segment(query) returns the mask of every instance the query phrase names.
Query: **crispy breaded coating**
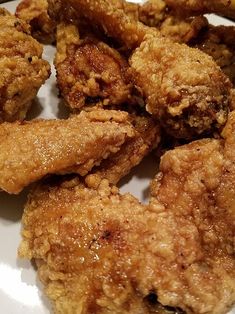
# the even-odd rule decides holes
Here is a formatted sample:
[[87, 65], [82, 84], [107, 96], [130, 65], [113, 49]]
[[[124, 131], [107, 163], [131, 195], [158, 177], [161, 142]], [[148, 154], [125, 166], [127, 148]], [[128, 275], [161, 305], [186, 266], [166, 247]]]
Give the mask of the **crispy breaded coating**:
[[40, 42], [45, 43], [53, 43], [55, 40], [55, 32], [56, 24], [49, 16], [47, 11], [48, 9], [48, 0], [22, 0], [17, 7], [15, 13], [17, 17], [27, 22], [31, 27], [31, 35], [35, 38]]
[[235, 18], [235, 1], [233, 0], [176, 0], [178, 1], [172, 0], [165, 0], [168, 5], [174, 9], [180, 11], [184, 10], [184, 13], [188, 12], [188, 15], [202, 14], [207, 13], [216, 13], [220, 15], [226, 16], [231, 18]]
[[[84, 15], [98, 25], [103, 27], [107, 34], [125, 43], [127, 47], [132, 48], [141, 45], [133, 53], [129, 61], [132, 71], [133, 77], [136, 87], [143, 96], [146, 102], [146, 107], [147, 111], [160, 121], [169, 133], [178, 138], [191, 138], [220, 127], [225, 124], [230, 104], [230, 92], [233, 85], [216, 64], [211, 57], [196, 49], [170, 41], [168, 38], [160, 37], [160, 33], [156, 29], [150, 28], [135, 20], [125, 14], [124, 10], [117, 9], [118, 4], [114, 5], [110, 4], [108, 0], [68, 0], [73, 7], [83, 12]], [[121, 3], [125, 0], [118, 0], [117, 3]]]
[[[101, 26], [107, 35], [112, 37], [118, 40], [128, 48], [131, 49], [138, 47], [143, 40], [146, 33], [151, 32], [149, 28], [138, 21], [134, 18], [132, 14], [125, 13], [126, 1], [122, 0], [68, 0], [67, 2], [76, 10], [81, 13], [87, 18], [95, 25]], [[153, 29], [152, 32], [156, 33], [157, 31]], [[54, 1], [56, 0], [49, 0]]]
[[165, 127], [167, 132], [176, 137], [183, 138], [189, 138], [215, 128], [219, 128], [226, 122], [229, 105], [229, 93], [231, 86], [230, 80], [226, 77], [210, 56], [203, 53], [197, 49], [190, 48], [185, 45], [176, 43], [173, 45], [171, 41], [165, 38], [161, 38], [148, 37], [133, 54], [130, 60], [130, 64], [134, 72], [133, 77], [137, 86], [141, 88], [142, 92], [147, 104], [146, 109], [160, 120]]
[[156, 27], [160, 32], [163, 36], [168, 37], [175, 42], [186, 43], [197, 36], [201, 29], [202, 29], [208, 25], [208, 22], [206, 18], [202, 16], [190, 17], [188, 18], [181, 15], [177, 15], [175, 11], [170, 9], [163, 0], [148, 0], [139, 7], [139, 20], [145, 24], [149, 26]]
[[221, 68], [225, 74], [229, 77], [234, 86], [235, 82], [235, 45], [234, 41], [235, 35], [235, 27], [231, 26], [217, 26], [217, 27], [210, 25], [208, 29], [206, 29], [192, 42], [192, 46], [196, 47], [208, 54], [211, 55], [216, 62]]
[[152, 197], [149, 205], [142, 205], [130, 194], [120, 195], [117, 188], [110, 186], [106, 180], [101, 181], [99, 186], [93, 186], [89, 180], [84, 181], [76, 179], [59, 183], [45, 183], [40, 185], [31, 192], [23, 217], [23, 238], [19, 251], [21, 257], [35, 259], [40, 280], [44, 283], [47, 296], [53, 301], [56, 313], [104, 314], [109, 313], [159, 313], [159, 307], [165, 312], [201, 314], [225, 314], [235, 301], [235, 254], [234, 241], [235, 235], [234, 212], [235, 190], [234, 184], [235, 174], [235, 112], [233, 112], [222, 134], [224, 139], [208, 139], [200, 140], [168, 152], [163, 156], [160, 167], [160, 172], [152, 184]]
[[105, 160], [101, 163], [99, 167], [93, 169], [92, 173], [89, 177], [89, 180], [100, 182], [100, 179], [106, 179], [113, 184], [117, 184], [120, 180], [122, 178], [130, 172], [132, 168], [138, 165], [148, 153], [158, 146], [160, 142], [160, 130], [159, 126], [153, 119], [148, 116], [140, 116], [132, 114], [130, 119], [134, 127], [136, 132], [135, 136], [124, 143], [120, 150], [116, 153], [111, 155]]
[[[148, 229], [146, 207], [142, 205], [131, 195], [120, 195], [117, 188], [111, 188], [106, 180], [102, 181], [97, 189], [83, 183], [77, 179], [57, 185], [41, 185], [30, 194], [23, 218], [24, 229], [22, 234], [24, 238], [19, 251], [20, 256], [26, 258], [35, 258], [39, 271], [39, 278], [44, 283], [47, 296], [53, 301], [55, 313], [70, 313], [95, 314], [118, 313], [122, 314], [133, 313], [151, 313], [151, 303], [144, 299], [136, 281], [135, 272], [139, 273], [137, 269], [141, 255], [141, 250], [145, 245], [143, 241], [143, 235]], [[135, 260], [137, 264], [135, 269], [132, 268]], [[160, 310], [153, 313], [168, 313]], [[153, 304], [154, 309], [161, 306]], [[133, 250], [137, 253], [132, 257]]]
[[[235, 192], [234, 184], [235, 178], [235, 112], [232, 112], [222, 133], [224, 140], [204, 139], [169, 151], [163, 156], [160, 166], [160, 173], [152, 184], [152, 194], [154, 198], [150, 205], [161, 213], [163, 219], [162, 224], [162, 230], [168, 230], [168, 236], [163, 235], [164, 240], [167, 244], [163, 250], [166, 259], [165, 268], [163, 272], [164, 280], [156, 289], [159, 301], [164, 304], [169, 303], [174, 306], [178, 305], [188, 313], [226, 313], [235, 301], [235, 248], [234, 244], [235, 234], [234, 212]], [[171, 230], [176, 230], [175, 235]]]
[[79, 36], [79, 30], [75, 25], [62, 23], [57, 26], [57, 50], [55, 62], [55, 66], [57, 71], [57, 82], [61, 95], [65, 99], [68, 106], [72, 109], [78, 109], [90, 104], [100, 102], [104, 105], [119, 105], [130, 100], [132, 86], [129, 82], [127, 71], [129, 67], [127, 61], [114, 49], [92, 35], [88, 35], [81, 39]]
[[22, 123], [4, 123], [0, 125], [1, 150], [0, 153], [0, 188], [8, 193], [17, 194], [27, 185], [38, 180], [48, 174], [76, 172], [85, 175], [95, 165], [99, 165], [103, 158], [107, 158], [109, 154], [117, 152], [125, 141], [130, 137], [135, 135], [133, 128], [128, 121], [128, 114], [123, 112], [99, 110], [95, 110], [88, 113], [84, 112], [67, 120], [38, 120]]
[[0, 92], [0, 122], [9, 121], [21, 120], [25, 118], [26, 113], [30, 106], [31, 102], [36, 95], [41, 86], [50, 75], [50, 67], [48, 62], [43, 60], [42, 57], [43, 48], [37, 41], [30, 36], [29, 26], [23, 21], [15, 17], [5, 10], [0, 8]]

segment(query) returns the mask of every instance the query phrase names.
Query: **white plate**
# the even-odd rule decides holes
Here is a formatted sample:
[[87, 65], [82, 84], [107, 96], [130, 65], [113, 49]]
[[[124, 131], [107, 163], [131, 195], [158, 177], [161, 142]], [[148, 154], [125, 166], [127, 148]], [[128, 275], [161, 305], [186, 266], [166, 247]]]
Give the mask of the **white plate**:
[[[20, 230], [21, 226], [20, 222], [23, 210], [23, 206], [27, 197], [27, 189], [18, 196], [10, 196], [5, 193], [0, 193], [0, 314], [49, 314], [51, 310], [50, 304], [43, 294], [42, 287], [36, 277], [36, 273], [30, 262], [17, 260], [17, 250], [20, 240]], [[65, 113], [64, 108], [60, 106], [58, 102], [55, 75], [54, 70], [50, 78], [40, 90], [33, 109], [30, 113], [30, 117], [54, 118], [63, 117]], [[130, 192], [142, 201], [146, 201], [148, 193], [148, 185], [151, 178], [155, 175], [157, 167], [157, 163], [152, 157], [148, 157], [145, 161], [122, 182], [121, 192]], [[55, 48], [49, 46], [45, 46], [44, 56], [52, 65]], [[232, 25], [232, 23], [222, 18], [210, 16], [210, 23], [217, 24]], [[13, 13], [19, 1], [18, 0], [0, 5], [6, 8]], [[235, 314], [235, 309], [229, 313]], [[132, 2], [140, 2], [137, 0], [132, 0]]]

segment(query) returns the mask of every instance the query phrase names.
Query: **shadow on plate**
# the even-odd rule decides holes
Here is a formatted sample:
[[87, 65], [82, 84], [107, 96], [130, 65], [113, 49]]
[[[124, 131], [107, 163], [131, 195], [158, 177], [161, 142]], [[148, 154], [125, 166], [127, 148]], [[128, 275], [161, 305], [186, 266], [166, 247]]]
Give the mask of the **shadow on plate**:
[[30, 120], [35, 119], [41, 114], [43, 110], [43, 106], [42, 106], [38, 97], [36, 97], [32, 102], [32, 104], [27, 114], [26, 119], [26, 120]]
[[[141, 185], [141, 191], [140, 200], [141, 200], [145, 203], [147, 203], [149, 198], [150, 192], [150, 183], [157, 173], [159, 168], [159, 159], [154, 152], [153, 152], [142, 160], [142, 161], [139, 165], [132, 169], [130, 173], [126, 176], [118, 183], [118, 187], [121, 189], [125, 186], [129, 186], [133, 188], [133, 185], [137, 185], [135, 184]], [[136, 186], [136, 190], [139, 190], [139, 186]]]
[[9, 221], [16, 222], [21, 220], [23, 212], [23, 209], [27, 199], [28, 189], [25, 189], [23, 192], [18, 195], [10, 195], [4, 192], [0, 192], [0, 219], [3, 219]]

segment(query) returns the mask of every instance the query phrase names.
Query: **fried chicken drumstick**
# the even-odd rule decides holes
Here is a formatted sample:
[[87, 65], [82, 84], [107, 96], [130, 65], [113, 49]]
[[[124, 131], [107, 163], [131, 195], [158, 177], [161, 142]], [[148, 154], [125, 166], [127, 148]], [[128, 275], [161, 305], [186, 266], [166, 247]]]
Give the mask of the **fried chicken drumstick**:
[[93, 23], [103, 28], [107, 34], [125, 44], [129, 48], [133, 49], [139, 46], [133, 53], [129, 60], [132, 70], [134, 82], [145, 98], [147, 111], [154, 115], [165, 126], [167, 131], [176, 137], [189, 138], [215, 128], [219, 128], [226, 122], [230, 101], [230, 91], [232, 86], [230, 81], [212, 59], [211, 57], [196, 49], [191, 48], [185, 45], [174, 43], [168, 39], [160, 36], [160, 34], [157, 30], [148, 27], [126, 15], [124, 10], [119, 9], [123, 0], [118, 0], [115, 5], [107, 0], [69, 0], [68, 3], [80, 12], [81, 12]]
[[59, 173], [71, 173], [75, 172], [84, 175], [95, 165], [99, 165], [101, 161], [112, 153], [117, 152], [128, 138], [135, 135], [134, 130], [128, 120], [128, 114], [123, 112], [99, 110], [95, 110], [88, 113], [84, 112], [67, 120], [41, 120], [22, 123], [4, 123], [0, 125], [1, 148], [0, 157], [0, 188], [8, 193], [17, 194], [27, 185], [38, 180], [48, 174]]
[[235, 190], [234, 186], [235, 172], [235, 112], [233, 112], [222, 134], [224, 139], [204, 139], [169, 151], [163, 156], [160, 167], [160, 172], [152, 183], [152, 197], [148, 205], [142, 205], [130, 194], [121, 195], [116, 187], [110, 186], [107, 180], [102, 180], [98, 186], [93, 186], [92, 182], [76, 178], [72, 180], [65, 180], [61, 183], [46, 182], [38, 186], [31, 193], [23, 217], [23, 239], [19, 251], [20, 256], [36, 260], [39, 276], [45, 287], [47, 296], [53, 301], [56, 313], [103, 313], [167, 313], [224, 314], [235, 301], [235, 257], [234, 241], [235, 233], [234, 212]]
[[50, 66], [48, 62], [43, 60], [42, 57], [43, 48], [37, 41], [30, 36], [30, 32], [29, 25], [22, 20], [15, 17], [5, 10], [0, 7], [0, 92], [0, 122], [20, 120], [24, 119], [27, 112], [40, 87], [50, 75]]

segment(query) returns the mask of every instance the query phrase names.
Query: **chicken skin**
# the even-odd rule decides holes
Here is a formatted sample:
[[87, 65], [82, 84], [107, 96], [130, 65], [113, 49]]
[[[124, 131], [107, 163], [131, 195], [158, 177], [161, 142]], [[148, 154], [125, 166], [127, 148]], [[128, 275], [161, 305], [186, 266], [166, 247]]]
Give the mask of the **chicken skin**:
[[67, 104], [72, 110], [82, 108], [83, 106], [93, 104], [99, 102], [104, 105], [119, 105], [130, 100], [131, 96], [132, 85], [129, 82], [127, 71], [129, 67], [127, 62], [117, 51], [101, 41], [97, 39], [91, 34], [87, 35], [81, 39], [79, 35], [79, 30], [76, 25], [60, 23], [57, 28], [57, 52], [55, 62], [57, 73], [57, 83], [61, 94]]
[[0, 122], [20, 120], [24, 119], [33, 99], [41, 86], [50, 75], [50, 67], [48, 62], [43, 60], [42, 57], [43, 48], [37, 41], [30, 36], [30, 30], [28, 24], [12, 15], [4, 9], [0, 8], [0, 92]]
[[204, 16], [188, 17], [176, 14], [176, 12], [168, 7], [165, 1], [161, 0], [149, 0], [139, 6], [138, 19], [146, 25], [157, 28], [163, 36], [167, 37], [176, 42], [183, 43], [187, 43], [198, 35], [201, 29], [202, 29], [208, 25], [208, 21]]
[[208, 28], [204, 29], [204, 31], [199, 34], [201, 35], [194, 39], [190, 44], [194, 47], [198, 48], [204, 52], [212, 56], [213, 58], [223, 71], [230, 79], [233, 84], [235, 84], [235, 46], [234, 42], [235, 34], [235, 27], [231, 26], [214, 26], [210, 25]]
[[0, 188], [8, 193], [17, 194], [27, 185], [38, 180], [48, 174], [59, 173], [68, 173], [75, 172], [85, 176], [93, 166], [99, 165], [101, 161], [112, 153], [117, 152], [125, 141], [136, 134], [128, 119], [128, 113], [122, 112], [99, 110], [95, 110], [88, 113], [84, 112], [67, 120], [38, 120], [22, 123], [4, 123], [0, 125], [1, 148], [0, 157]]
[[158, 146], [161, 140], [160, 129], [159, 125], [150, 117], [147, 115], [143, 115], [131, 114], [130, 120], [135, 130], [135, 136], [124, 143], [120, 150], [116, 153], [111, 155], [105, 160], [101, 162], [100, 166], [93, 168], [92, 173], [89, 178], [94, 185], [95, 179], [97, 182], [96, 184], [97, 186], [101, 179], [108, 179], [109, 182], [113, 184], [117, 184], [120, 180], [122, 178], [130, 172], [132, 168], [138, 165], [148, 153]]
[[126, 15], [124, 11], [118, 8], [118, 3], [123, 1], [118, 0], [116, 5], [112, 5], [106, 0], [68, 0], [70, 4], [94, 23], [103, 27], [106, 33], [123, 43], [129, 48], [138, 48], [134, 50], [129, 60], [132, 71], [132, 76], [136, 86], [145, 99], [147, 111], [160, 121], [169, 133], [178, 138], [191, 138], [220, 127], [225, 124], [230, 104], [230, 95], [232, 84], [216, 64], [211, 57], [200, 51], [182, 44], [174, 43], [167, 38], [162, 37], [156, 29], [148, 27]]
[[53, 302], [56, 313], [161, 313], [173, 312], [177, 313], [212, 314], [225, 314], [235, 301], [235, 254], [234, 241], [235, 233], [234, 212], [235, 190], [234, 186], [235, 172], [235, 111], [230, 116], [227, 124], [222, 133], [223, 139], [208, 139], [200, 140], [167, 152], [161, 159], [160, 172], [153, 181], [151, 187], [152, 196], [148, 205], [142, 205], [130, 194], [121, 195], [116, 187], [110, 186], [107, 180], [103, 180], [97, 185], [88, 179], [80, 179], [64, 180], [60, 183], [46, 182], [38, 186], [31, 193], [23, 217], [23, 238], [19, 251], [21, 257], [35, 259], [38, 267], [39, 277], [45, 286], [46, 293]]
[[176, 0], [178, 1], [172, 0], [165, 0], [168, 5], [176, 10], [181, 11], [182, 11], [182, 9], [190, 15], [209, 13], [217, 13], [217, 14], [226, 16], [234, 19], [235, 17], [235, 1], [233, 0]]
[[47, 0], [22, 0], [19, 4], [16, 9], [16, 16], [27, 22], [31, 27], [31, 35], [35, 38], [40, 42], [45, 43], [51, 43], [55, 41], [55, 32], [56, 24], [49, 16], [47, 11], [48, 9], [48, 4]]

